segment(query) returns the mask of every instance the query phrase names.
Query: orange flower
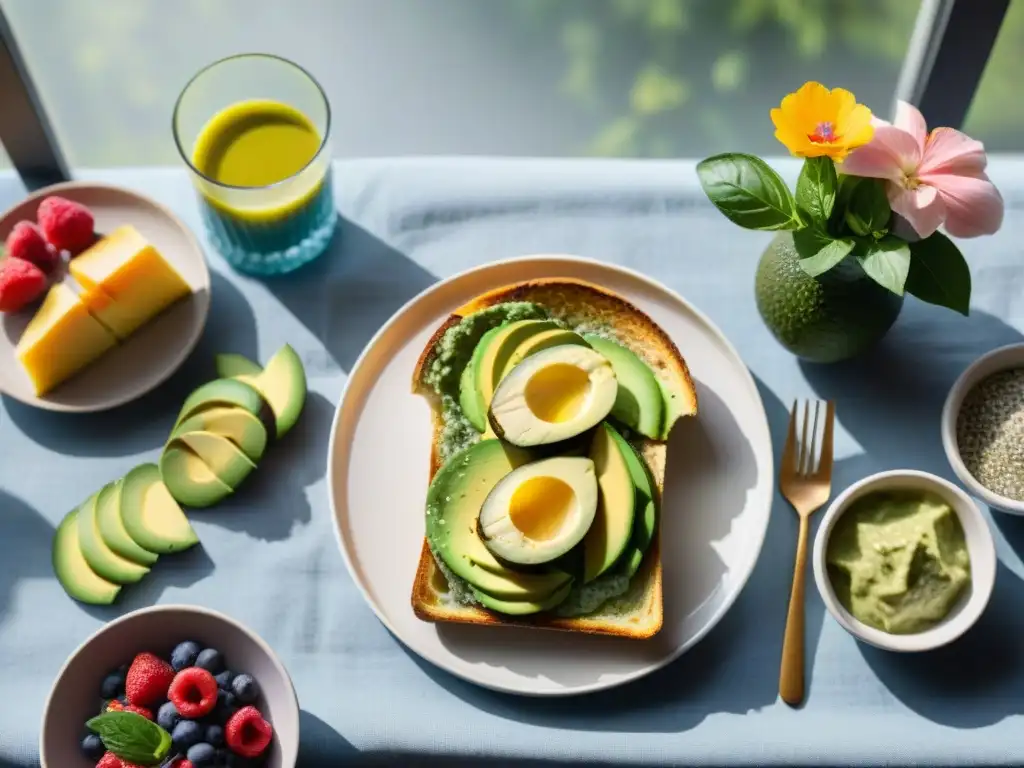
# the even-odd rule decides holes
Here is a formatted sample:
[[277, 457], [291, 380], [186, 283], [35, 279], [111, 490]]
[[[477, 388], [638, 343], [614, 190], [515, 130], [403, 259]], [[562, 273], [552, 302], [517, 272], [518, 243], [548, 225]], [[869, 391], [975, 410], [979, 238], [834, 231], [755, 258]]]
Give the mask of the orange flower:
[[786, 96], [779, 107], [771, 110], [771, 118], [776, 128], [775, 137], [788, 148], [793, 155], [800, 157], [829, 157], [836, 161], [842, 161], [850, 151], [871, 141], [874, 132], [871, 111], [865, 106], [857, 103], [853, 94], [845, 89], [837, 88], [831, 90], [816, 82], [807, 82], [797, 91]]

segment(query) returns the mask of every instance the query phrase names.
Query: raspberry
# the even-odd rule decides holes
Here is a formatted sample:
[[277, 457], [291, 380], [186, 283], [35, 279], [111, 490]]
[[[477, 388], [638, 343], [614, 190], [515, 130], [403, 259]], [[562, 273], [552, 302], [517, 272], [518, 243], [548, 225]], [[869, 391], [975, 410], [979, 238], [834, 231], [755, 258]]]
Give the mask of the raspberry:
[[105, 707], [105, 712], [116, 711], [125, 711], [126, 707], [117, 699], [113, 699], [108, 702]]
[[37, 225], [27, 221], [20, 221], [14, 225], [6, 240], [6, 248], [8, 256], [30, 262], [34, 264], [46, 273], [51, 271], [60, 263], [60, 256], [56, 249], [47, 242]]
[[270, 743], [273, 733], [271, 724], [265, 720], [257, 709], [252, 706], [246, 706], [235, 713], [229, 720], [225, 728], [226, 740], [230, 749], [234, 752], [246, 757], [256, 757], [262, 754]]
[[130, 666], [126, 678], [126, 692], [128, 701], [132, 704], [141, 707], [151, 707], [166, 698], [169, 687], [174, 677], [174, 672], [169, 664], [152, 653], [145, 652], [137, 655]]
[[178, 758], [173, 762], [169, 764], [168, 768], [194, 768], [193, 763], [185, 758]]
[[37, 220], [47, 240], [58, 249], [70, 251], [73, 256], [89, 247], [95, 239], [93, 214], [84, 205], [57, 196], [46, 197], [40, 204], [37, 213]]
[[201, 717], [212, 711], [217, 702], [218, 687], [215, 679], [211, 673], [206, 670], [196, 667], [189, 667], [179, 672], [175, 675], [168, 692], [168, 697], [173, 703], [183, 718], [193, 719]]
[[47, 288], [47, 279], [45, 274], [33, 263], [17, 258], [7, 258], [0, 266], [0, 312], [17, 312], [29, 305], [41, 296]]

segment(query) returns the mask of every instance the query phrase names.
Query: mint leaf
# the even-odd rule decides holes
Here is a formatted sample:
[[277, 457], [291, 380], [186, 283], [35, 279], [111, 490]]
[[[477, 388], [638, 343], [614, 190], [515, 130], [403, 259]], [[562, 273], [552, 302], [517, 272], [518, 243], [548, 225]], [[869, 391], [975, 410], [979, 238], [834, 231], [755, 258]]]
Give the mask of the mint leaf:
[[751, 155], [736, 153], [728, 153], [707, 158], [698, 164], [697, 171], [703, 189], [712, 203], [735, 224], [748, 229], [768, 231], [799, 229], [802, 225], [793, 196], [783, 180], [761, 159]]
[[853, 250], [855, 243], [850, 239], [833, 239], [824, 232], [813, 227], [808, 227], [793, 233], [794, 243], [798, 254], [800, 267], [811, 277], [816, 277], [826, 272], [838, 264]]
[[838, 179], [832, 159], [826, 157], [806, 158], [796, 185], [796, 202], [798, 206], [809, 213], [813, 221], [824, 227], [832, 212], [838, 187]]
[[879, 284], [898, 295], [903, 295], [910, 267], [911, 255], [909, 244], [894, 237], [886, 237], [880, 240], [867, 244], [863, 250], [859, 249], [856, 255], [865, 272]]
[[158, 765], [167, 754], [171, 745], [171, 737], [163, 728], [134, 712], [115, 711], [103, 714], [87, 721], [86, 726], [99, 735], [106, 749], [128, 762], [146, 766]]
[[867, 236], [878, 232], [887, 233], [891, 210], [883, 183], [874, 179], [865, 179], [863, 183], [858, 184], [851, 192], [844, 216], [845, 223], [855, 235]]
[[969, 312], [971, 289], [971, 276], [969, 267], [956, 245], [944, 234], [936, 232], [927, 238], [910, 244], [911, 260], [910, 268], [905, 290], [923, 301], [952, 309], [966, 316]]

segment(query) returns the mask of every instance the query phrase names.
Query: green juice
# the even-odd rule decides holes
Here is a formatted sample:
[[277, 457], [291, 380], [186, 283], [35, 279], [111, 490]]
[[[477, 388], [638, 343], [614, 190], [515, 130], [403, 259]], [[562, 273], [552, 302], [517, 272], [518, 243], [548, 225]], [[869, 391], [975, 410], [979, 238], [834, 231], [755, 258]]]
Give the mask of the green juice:
[[303, 113], [283, 103], [267, 100], [250, 100], [232, 104], [209, 120], [194, 143], [192, 164], [207, 180], [200, 185], [204, 221], [215, 245], [233, 264], [249, 271], [265, 274], [288, 271], [320, 254], [329, 240], [337, 217], [332, 198], [329, 161], [321, 152], [323, 138], [313, 123]]

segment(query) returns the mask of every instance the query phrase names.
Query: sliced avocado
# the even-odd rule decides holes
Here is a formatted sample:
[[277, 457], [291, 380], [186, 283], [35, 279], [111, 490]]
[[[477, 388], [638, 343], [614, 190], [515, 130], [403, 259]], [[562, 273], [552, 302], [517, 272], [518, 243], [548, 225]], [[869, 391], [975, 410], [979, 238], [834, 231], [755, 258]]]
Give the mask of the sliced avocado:
[[591, 526], [597, 509], [598, 493], [594, 462], [586, 457], [557, 456], [517, 467], [499, 481], [485, 499], [479, 513], [478, 534], [486, 547], [499, 562], [508, 563], [510, 568], [539, 565], [552, 562], [564, 556], [582, 540]]
[[657, 439], [667, 440], [673, 426], [677, 420], [691, 414], [690, 410], [681, 394], [673, 391], [660, 377], [656, 379], [663, 399], [665, 416], [661, 431]]
[[67, 514], [56, 530], [52, 550], [52, 564], [56, 577], [69, 596], [84, 603], [98, 605], [108, 605], [113, 603], [121, 589], [120, 585], [111, 582], [99, 576], [90, 568], [81, 551], [78, 533], [78, 509]]
[[231, 489], [236, 490], [256, 466], [236, 445], [226, 438], [210, 432], [190, 432], [175, 438], [175, 443], [180, 443], [201, 459], [217, 478]]
[[250, 385], [259, 392], [269, 405], [275, 415], [276, 435], [279, 439], [290, 430], [298, 420], [304, 405], [307, 393], [307, 382], [304, 368], [300, 358], [293, 348], [286, 344], [274, 354], [261, 373], [257, 375], [244, 374], [238, 380]]
[[594, 461], [599, 489], [599, 502], [594, 521], [583, 542], [584, 550], [584, 582], [590, 582], [613, 566], [623, 553], [629, 543], [632, 532], [636, 500], [636, 492], [623, 451], [615, 439], [616, 431], [607, 423], [602, 423], [595, 432], [590, 457]]
[[232, 378], [240, 376], [258, 376], [263, 370], [258, 364], [239, 354], [233, 353], [221, 353], [216, 356], [215, 363], [218, 378]]
[[483, 336], [475, 349], [470, 365], [473, 370], [473, 381], [482, 420], [478, 429], [485, 432], [487, 419], [486, 414], [505, 365], [518, 347], [526, 340], [542, 332], [557, 329], [557, 324], [548, 320], [522, 320], [509, 323], [492, 330]]
[[177, 441], [166, 447], [161, 457], [159, 470], [172, 497], [181, 503], [194, 508], [205, 508], [215, 504], [233, 493], [233, 489], [218, 478], [203, 460], [183, 444]]
[[529, 600], [522, 600], [510, 601], [498, 599], [474, 587], [471, 587], [473, 594], [486, 609], [508, 615], [529, 615], [552, 609], [561, 603], [567, 598], [572, 586], [571, 581], [544, 598]]
[[137, 544], [153, 553], [167, 554], [184, 550], [198, 543], [198, 538], [180, 507], [172, 496], [161, 478], [160, 469], [154, 464], [144, 464], [130, 471], [123, 481], [120, 506], [121, 518], [128, 533]]
[[468, 362], [459, 378], [459, 405], [466, 418], [477, 431], [484, 432], [488, 426], [486, 412], [481, 411], [481, 402], [474, 384], [473, 368]]
[[555, 328], [540, 332], [524, 340], [513, 352], [507, 360], [496, 381], [496, 386], [517, 365], [523, 360], [533, 354], [555, 346], [572, 345], [588, 346], [583, 336], [571, 331], [559, 328]]
[[491, 347], [485, 352], [484, 361], [487, 366], [478, 371], [477, 383], [483, 390], [485, 397], [489, 400], [498, 384], [502, 373], [511, 358], [524, 343], [542, 333], [559, 330], [557, 324], [549, 320], [525, 320], [512, 323], [502, 328], [502, 332], [495, 337]]
[[503, 329], [500, 325], [485, 332], [474, 349], [472, 357], [466, 366], [460, 379], [459, 402], [464, 414], [469, 421], [479, 432], [483, 432], [488, 428], [487, 415], [488, 404], [477, 385], [477, 370], [482, 364], [482, 360], [496, 335]]
[[149, 568], [122, 557], [111, 549], [102, 538], [97, 518], [97, 499], [100, 494], [96, 493], [83, 503], [78, 509], [78, 527], [79, 545], [86, 562], [95, 573], [106, 580], [120, 584], [136, 583], [149, 572]]
[[557, 571], [541, 571], [525, 574], [514, 571], [500, 564], [484, 545], [477, 533], [477, 519], [484, 500], [496, 484], [515, 467], [527, 463], [529, 454], [495, 440], [478, 442], [455, 455], [435, 474], [428, 491], [426, 509], [427, 536], [432, 550], [452, 572], [478, 588], [488, 589], [503, 596], [544, 597], [568, 582], [568, 575]]
[[638, 569], [656, 531], [657, 514], [654, 489], [646, 463], [635, 447], [617, 433], [612, 434], [625, 459], [630, 476], [635, 488], [636, 502], [633, 526], [629, 542], [626, 550], [622, 557], [623, 571], [628, 576], [632, 576]]
[[266, 405], [260, 393], [250, 385], [236, 379], [221, 378], [200, 386], [186, 400], [175, 423], [175, 429], [184, 421], [202, 410], [218, 406], [234, 406], [242, 408], [258, 418]]
[[632, 351], [614, 342], [598, 336], [585, 335], [586, 342], [610, 361], [617, 377], [619, 389], [611, 415], [625, 426], [653, 439], [657, 439], [661, 436], [665, 405], [657, 380], [652, 370]]
[[252, 462], [257, 462], [263, 455], [268, 439], [267, 430], [262, 421], [247, 411], [240, 408], [216, 407], [206, 410], [202, 410], [185, 420], [172, 432], [171, 441], [178, 437], [193, 432], [210, 432], [228, 439], [242, 450]]
[[102, 489], [97, 500], [96, 516], [101, 536], [107, 545], [117, 554], [140, 565], [151, 566], [158, 560], [158, 555], [147, 550], [137, 544], [128, 533], [122, 520], [120, 508], [123, 485], [123, 480], [119, 480], [109, 484]]

